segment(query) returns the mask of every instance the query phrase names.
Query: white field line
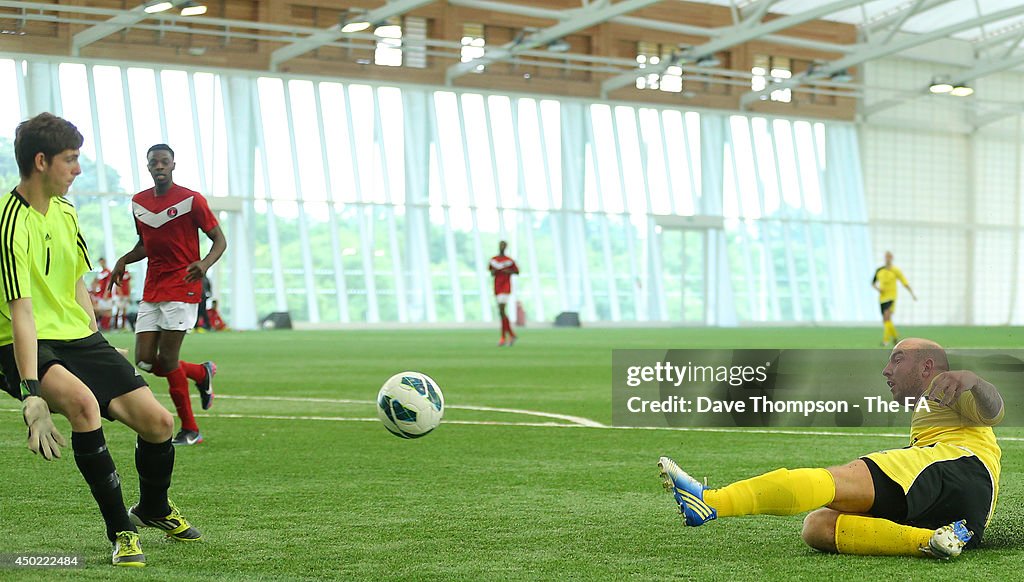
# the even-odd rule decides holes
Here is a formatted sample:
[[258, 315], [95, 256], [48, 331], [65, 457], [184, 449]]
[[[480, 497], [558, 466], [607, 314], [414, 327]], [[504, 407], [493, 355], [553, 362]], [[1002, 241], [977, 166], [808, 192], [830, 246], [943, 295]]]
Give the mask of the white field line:
[[[538, 411], [481, 406], [461, 405], [445, 405], [446, 408], [478, 411], [517, 414], [542, 417], [566, 421], [582, 426], [602, 428], [606, 425], [583, 417]], [[347, 404], [357, 404], [374, 405], [376, 401], [368, 400], [336, 399], [303, 397], [255, 396], [233, 395], [217, 395], [216, 399], [230, 399], [270, 401], [307, 402]]]

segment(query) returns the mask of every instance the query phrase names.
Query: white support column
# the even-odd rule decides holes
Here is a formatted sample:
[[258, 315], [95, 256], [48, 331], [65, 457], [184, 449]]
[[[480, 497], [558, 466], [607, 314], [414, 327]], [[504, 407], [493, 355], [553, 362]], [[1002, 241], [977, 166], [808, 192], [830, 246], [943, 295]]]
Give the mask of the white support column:
[[388, 229], [389, 250], [391, 257], [398, 321], [404, 323], [408, 322], [407, 297], [401, 249], [399, 245], [397, 227], [395, 217], [395, 207], [391, 190], [388, 156], [385, 145], [377, 89], [371, 90], [372, 100], [374, 128], [374, 140], [377, 147], [382, 167], [382, 176], [385, 199], [385, 210]]
[[[27, 65], [27, 71], [24, 81], [24, 93], [23, 106], [21, 118], [24, 119], [48, 111], [60, 116], [60, 98], [59, 85], [55, 84], [58, 66], [46, 61], [28, 60]], [[16, 70], [20, 79], [22, 68], [20, 62], [16, 60]]]
[[[764, 221], [760, 226], [761, 235], [764, 251], [764, 268], [766, 288], [769, 302], [770, 314], [769, 320], [778, 322], [781, 318], [781, 309], [778, 290], [778, 278], [775, 267], [772, 222]], [[782, 182], [777, 144], [774, 134], [774, 127], [772, 121], [768, 120], [766, 126], [770, 142], [774, 167], [774, 173], [779, 200], [780, 210], [782, 207], [785, 188]]]
[[[784, 187], [781, 180], [781, 164], [777, 137], [774, 124], [770, 124], [770, 132], [776, 168], [776, 175], [779, 180], [780, 206], [783, 221], [779, 225], [782, 234], [784, 259], [786, 266], [787, 278], [790, 294], [790, 301], [794, 321], [804, 321], [803, 312], [800, 297], [796, 271], [793, 255], [793, 243], [790, 236], [791, 223], [787, 220], [792, 218], [793, 214], [786, 204], [784, 198]], [[794, 148], [794, 158], [796, 153]]]
[[608, 214], [604, 209], [604, 191], [601, 187], [601, 173], [597, 159], [597, 148], [594, 138], [594, 122], [589, 108], [584, 108], [585, 116], [584, 126], [587, 141], [590, 145], [590, 155], [591, 170], [594, 174], [594, 187], [597, 198], [597, 220], [601, 227], [601, 253], [604, 263], [605, 281], [608, 293], [608, 308], [612, 322], [619, 322], [623, 321], [622, 309], [618, 305], [618, 287], [615, 281], [615, 266], [611, 256], [611, 235], [608, 225]]
[[637, 282], [639, 278], [637, 266], [641, 261], [637, 254], [635, 242], [635, 228], [633, 224], [633, 214], [630, 208], [629, 186], [626, 180], [626, 172], [620, 144], [620, 137], [615, 106], [611, 106], [610, 115], [614, 149], [618, 167], [620, 191], [623, 207], [623, 213], [622, 217], [625, 222], [626, 238], [626, 248], [629, 266], [629, 281], [627, 287], [633, 299], [633, 321], [642, 320], [641, 307], [642, 294], [637, 291]]
[[253, 199], [255, 172], [255, 149], [253, 104], [255, 85], [249, 77], [227, 76], [222, 79], [223, 106], [227, 131], [228, 177], [229, 196], [243, 199], [241, 212], [231, 214], [228, 232], [229, 242], [227, 256], [231, 263], [232, 278], [231, 295], [226, 302], [230, 315], [228, 319], [234, 328], [244, 330], [256, 328], [258, 320], [255, 304], [252, 273], [254, 218]]
[[544, 303], [535, 245], [532, 211], [528, 209], [525, 181], [525, 172], [519, 127], [519, 117], [518, 112], [519, 104], [518, 99], [513, 99], [511, 104], [513, 131], [512, 130], [516, 159], [518, 196], [518, 218], [517, 223], [524, 234], [530, 266], [527, 270], [533, 302], [530, 306], [537, 319], [541, 320], [545, 319], [543, 303]]
[[208, 182], [205, 164], [206, 158], [204, 154], [201, 126], [199, 116], [199, 109], [197, 104], [195, 85], [195, 72], [187, 72], [188, 88], [191, 110], [191, 114], [194, 131], [193, 130], [194, 143], [198, 164], [197, 172], [199, 176], [199, 182], [200, 192], [205, 196], [209, 196]]
[[[484, 115], [486, 122], [484, 129], [487, 133], [487, 143], [492, 144], [489, 149], [492, 173], [495, 189], [496, 206], [498, 214], [499, 237], [503, 238], [507, 236], [504, 213], [504, 202], [501, 189], [496, 153], [494, 145], [495, 141], [493, 126], [488, 97], [484, 96], [483, 102], [484, 108]], [[486, 321], [492, 321], [491, 317], [487, 317]], [[486, 265], [481, 265], [480, 268], [485, 269]], [[488, 310], [489, 315], [493, 310]]]
[[[134, 160], [142, 152], [139, 152], [134, 129], [135, 127], [133, 115], [131, 95], [126, 67], [120, 67], [120, 74], [126, 127], [128, 128], [127, 136], [129, 157]], [[133, 193], [141, 190], [141, 178], [138, 163], [131, 163]]]
[[634, 124], [640, 150], [641, 164], [641, 179], [645, 193], [647, 218], [646, 223], [646, 247], [645, 252], [647, 259], [644, 263], [645, 274], [643, 278], [647, 309], [643, 316], [644, 320], [662, 321], [667, 319], [667, 314], [664, 289], [662, 283], [664, 275], [662, 271], [660, 240], [657, 234], [657, 230], [648, 175], [649, 169], [649, 148], [646, 146], [639, 116], [639, 109], [634, 108]]
[[362, 187], [361, 175], [358, 154], [359, 148], [355, 134], [353, 109], [350, 86], [344, 85], [347, 132], [349, 140], [350, 151], [353, 158], [352, 166], [353, 170], [352, 182], [356, 195], [356, 212], [360, 243], [360, 249], [367, 301], [366, 323], [379, 323], [379, 312], [373, 261], [373, 253], [374, 241], [372, 235], [372, 228], [367, 228], [366, 217], [367, 210], [371, 210], [371, 220], [373, 207], [364, 203], [365, 199]]
[[[800, 216], [803, 221], [799, 224], [803, 232], [804, 243], [803, 248], [808, 266], [808, 274], [812, 306], [812, 321], [821, 322], [823, 318], [822, 299], [819, 287], [819, 281], [817, 263], [815, 255], [817, 250], [812, 234], [813, 225], [808, 221], [812, 218], [807, 208], [807, 195], [803, 181], [803, 164], [811, 163], [817, 171], [817, 153], [815, 148], [809, 160], [801, 161], [795, 122], [790, 125], [793, 144], [801, 205], [800, 210]], [[811, 131], [813, 145], [813, 125]]]
[[251, 94], [253, 105], [252, 115], [256, 121], [255, 126], [256, 144], [260, 157], [264, 186], [266, 209], [266, 224], [271, 257], [272, 272], [275, 294], [275, 311], [288, 311], [288, 307], [280, 249], [279, 239], [274, 208], [274, 196], [269, 171], [270, 164], [266, 150], [266, 143], [262, 120], [261, 107], [257, 87], [253, 84]]
[[161, 142], [167, 143], [169, 134], [166, 114], [165, 101], [162, 80], [162, 70], [158, 69], [153, 69], [154, 80], [155, 84], [155, 91], [157, 102], [157, 108], [161, 132]]
[[[536, 100], [535, 103], [538, 122], [542, 162], [549, 212], [548, 219], [551, 226], [551, 235], [555, 267], [555, 273], [558, 295], [558, 299], [556, 303], [564, 308], [566, 294], [565, 267], [564, 253], [561, 245], [562, 235], [561, 237], [562, 228], [555, 204], [546, 137], [540, 100]], [[536, 320], [543, 320], [543, 316], [537, 315]]]
[[[671, 215], [675, 215], [679, 214], [675, 194], [672, 187], [672, 176], [671, 169], [673, 164], [668, 151], [668, 140], [663, 116], [661, 112], [657, 110], [658, 139], [660, 143], [660, 148], [662, 152], [662, 159], [665, 169], [668, 189], [669, 205], [669, 210]], [[684, 148], [687, 157], [689, 157], [688, 148], [684, 137]], [[685, 115], [682, 119], [683, 126], [685, 129]]]
[[63, 111], [60, 87], [59, 66], [50, 66], [50, 75], [51, 79], [50, 84], [52, 88], [52, 98], [53, 109], [52, 113], [63, 118]]
[[350, 323], [350, 317], [347, 286], [339, 236], [339, 226], [337, 218], [336, 203], [333, 197], [334, 193], [330, 163], [327, 147], [325, 125], [323, 121], [323, 108], [319, 84], [313, 90], [320, 142], [325, 191], [328, 199], [327, 207], [331, 249], [333, 273], [335, 285], [335, 296], [338, 312], [338, 320], [343, 323]]
[[288, 81], [284, 80], [282, 84], [286, 121], [288, 130], [290, 151], [292, 163], [294, 184], [296, 195], [296, 204], [298, 212], [298, 227], [304, 278], [304, 284], [307, 302], [307, 315], [309, 323], [320, 323], [318, 297], [308, 231], [308, 222], [300, 174], [299, 159], [296, 141], [297, 135], [292, 107], [291, 93]]
[[[441, 144], [437, 122], [437, 115], [432, 98], [427, 101], [427, 116], [429, 120], [432, 141], [435, 145], [438, 173], [438, 177], [444, 221], [444, 234], [446, 261], [448, 266], [449, 284], [452, 290], [453, 309], [457, 321], [465, 321], [464, 309], [461, 300], [461, 286], [459, 280], [456, 249], [451, 220], [444, 152]], [[456, 290], [459, 290], [460, 301], [455, 302]]]
[[[107, 179], [105, 162], [103, 152], [103, 142], [98, 111], [94, 73], [92, 65], [85, 65], [92, 127], [93, 128], [96, 171], [98, 189], [105, 194], [111, 192]], [[113, 262], [115, 256], [114, 239], [111, 222], [109, 205], [105, 196], [96, 200], [100, 207], [101, 221], [104, 234], [103, 256], [109, 262]]]
[[828, 258], [830, 264], [841, 266], [831, 275], [837, 279], [836, 287], [840, 292], [835, 303], [843, 309], [835, 316], [842, 321], [876, 321], [878, 314], [878, 304], [867, 290], [870, 280], [860, 275], [864, 265], [873, 265], [871, 238], [867, 220], [859, 147], [856, 131], [852, 126], [828, 124], [825, 129], [826, 166], [824, 178], [825, 190], [825, 208], [829, 219], [847, 221], [853, 223], [835, 227], [841, 230]]
[[29, 117], [26, 113], [28, 109], [28, 102], [29, 100], [26, 87], [27, 82], [26, 73], [22, 67], [22, 61], [14, 60], [16, 90], [18, 97], [18, 121], [23, 120]]
[[[702, 194], [699, 207], [700, 213], [713, 216], [722, 216], [723, 210], [724, 146], [728, 137], [726, 125], [727, 119], [723, 116], [712, 114], [702, 114], [701, 119], [701, 160]], [[711, 276], [714, 285], [710, 287], [714, 302], [714, 311], [710, 314], [712, 319], [709, 324], [721, 326], [735, 326], [737, 322], [727, 252], [727, 242], [724, 230], [716, 229], [708, 231], [707, 271]]]
[[[493, 314], [489, 300], [490, 294], [488, 287], [490, 276], [484, 269], [488, 259], [483, 251], [478, 218], [479, 209], [476, 200], [475, 187], [472, 176], [467, 130], [461, 96], [457, 94], [456, 98], [458, 119], [461, 130], [461, 134], [464, 163], [466, 169], [467, 183], [472, 225], [474, 272], [476, 276], [483, 321], [490, 321]], [[496, 182], [496, 176], [492, 178]]]
[[598, 219], [602, 234], [602, 249], [607, 281], [607, 290], [609, 297], [610, 316], [612, 321], [621, 321], [622, 317], [620, 307], [610, 241], [611, 236], [609, 231], [608, 216], [604, 206], [604, 195], [602, 190], [598, 159], [593, 132], [593, 125], [590, 111], [588, 107], [585, 111], [585, 121], [586, 141], [591, 147], [591, 160], [598, 203]]
[[565, 263], [560, 267], [566, 274], [566, 292], [562, 299], [564, 311], [579, 311], [584, 320], [593, 321], [596, 317], [589, 273], [587, 244], [584, 220], [584, 210], [587, 134], [586, 125], [589, 121], [586, 112], [586, 105], [576, 102], [562, 103], [560, 119], [561, 123], [562, 205], [555, 218], [562, 223], [562, 236], [554, 243], [561, 247]]
[[402, 98], [404, 113], [404, 142], [406, 186], [406, 251], [411, 279], [422, 283], [411, 288], [409, 296], [409, 317], [412, 322], [433, 322], [437, 320], [429, 251], [429, 203], [431, 124], [427, 102], [433, 97], [428, 91], [416, 89], [402, 89]]
[[1006, 321], [1006, 325], [1019, 325], [1017, 314], [1021, 287], [1019, 283], [1019, 274], [1021, 270], [1021, 261], [1024, 261], [1024, 253], [1020, 253], [1021, 245], [1021, 231], [1022, 223], [1021, 219], [1022, 205], [1022, 173], [1024, 169], [1021, 141], [1022, 135], [1022, 115], [1017, 115], [1014, 120], [1015, 129], [1014, 150], [1014, 159], [1016, 163], [1016, 170], [1014, 174], [1014, 188], [1013, 225], [1011, 249], [1011, 264], [1009, 276], [1010, 283], [1009, 302]]

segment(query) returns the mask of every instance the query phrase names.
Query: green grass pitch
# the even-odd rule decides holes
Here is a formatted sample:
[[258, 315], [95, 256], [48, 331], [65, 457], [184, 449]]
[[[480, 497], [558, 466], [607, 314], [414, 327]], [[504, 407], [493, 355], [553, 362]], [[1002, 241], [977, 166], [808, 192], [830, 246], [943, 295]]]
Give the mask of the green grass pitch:
[[[301, 580], [344, 579], [465, 580], [610, 579], [750, 580], [839, 579], [952, 580], [1017, 578], [1024, 555], [1024, 429], [1002, 428], [1003, 465], [1001, 498], [984, 547], [945, 564], [925, 559], [823, 555], [807, 548], [799, 538], [802, 517], [757, 516], [719, 520], [700, 528], [685, 528], [657, 476], [656, 458], [667, 453], [716, 486], [780, 467], [830, 466], [874, 450], [904, 446], [904, 438], [856, 435], [828, 436], [694, 432], [581, 427], [559, 418], [460, 407], [503, 408], [583, 417], [606, 425], [611, 423], [611, 350], [616, 348], [877, 347], [880, 328], [842, 329], [524, 329], [515, 348], [496, 348], [496, 330], [340, 331], [286, 331], [190, 335], [182, 357], [217, 360], [216, 406], [198, 418], [206, 443], [178, 450], [171, 496], [206, 537], [198, 544], [169, 543], [154, 529], [140, 532], [149, 565], [141, 571], [122, 571], [109, 565], [109, 548], [96, 507], [68, 449], [61, 460], [47, 464], [27, 451], [17, 402], [0, 398], [1, 553], [70, 553], [85, 557], [85, 569], [52, 570], [0, 569], [0, 580]], [[388, 434], [376, 419], [372, 402], [383, 379], [403, 369], [423, 370], [439, 381], [450, 407], [440, 428], [425, 438], [408, 442]], [[1011, 328], [923, 328], [901, 330], [955, 347], [1019, 347], [1024, 345], [1024, 330]], [[104, 423], [128, 505], [138, 498], [132, 433], [120, 424]], [[158, 398], [170, 408], [164, 381], [152, 379]], [[128, 348], [133, 336], [113, 333], [111, 342]], [[57, 425], [69, 436], [64, 418]]]

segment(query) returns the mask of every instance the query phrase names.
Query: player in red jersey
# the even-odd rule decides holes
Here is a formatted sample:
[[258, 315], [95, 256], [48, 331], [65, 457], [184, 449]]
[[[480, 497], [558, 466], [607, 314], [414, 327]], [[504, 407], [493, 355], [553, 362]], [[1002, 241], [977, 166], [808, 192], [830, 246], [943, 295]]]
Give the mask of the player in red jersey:
[[113, 302], [112, 295], [110, 289], [110, 280], [111, 272], [107, 267], [105, 257], [98, 260], [100, 271], [94, 279], [89, 289], [90, 295], [93, 300], [94, 309], [99, 321], [99, 329], [104, 330], [110, 330]]
[[[155, 186], [133, 196], [133, 211], [139, 239], [134, 248], [119, 259], [112, 272], [111, 285], [121, 284], [126, 265], [148, 257], [149, 261], [142, 300], [136, 322], [135, 361], [140, 369], [168, 379], [170, 394], [181, 419], [181, 429], [172, 441], [176, 445], [194, 445], [202, 441], [189, 398], [188, 379], [195, 380], [204, 411], [211, 406], [213, 395], [212, 379], [217, 368], [210, 360], [200, 365], [178, 360], [184, 334], [195, 326], [202, 293], [202, 280], [208, 270], [226, 250], [226, 238], [202, 194], [172, 183], [172, 173], [175, 168], [174, 151], [167, 144], [156, 144], [147, 151], [147, 165]], [[200, 259], [198, 233], [201, 229], [214, 243], [205, 258]]]
[[128, 325], [128, 319], [127, 314], [131, 301], [131, 272], [125, 271], [122, 276], [121, 283], [115, 286], [114, 293], [114, 322], [113, 324], [116, 329], [122, 329]]
[[514, 260], [506, 255], [507, 242], [501, 241], [499, 245], [499, 254], [489, 260], [489, 269], [494, 279], [494, 291], [501, 322], [501, 338], [498, 345], [500, 347], [506, 345], [512, 346], [518, 338], [512, 329], [511, 324], [506, 312], [506, 308], [511, 294], [511, 276], [520, 272]]

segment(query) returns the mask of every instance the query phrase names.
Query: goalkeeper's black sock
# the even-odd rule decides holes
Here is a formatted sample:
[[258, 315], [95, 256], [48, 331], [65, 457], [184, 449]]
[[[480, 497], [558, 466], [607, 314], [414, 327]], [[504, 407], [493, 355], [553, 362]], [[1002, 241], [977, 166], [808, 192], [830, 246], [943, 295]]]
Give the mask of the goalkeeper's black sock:
[[136, 530], [129, 517], [124, 505], [120, 483], [120, 479], [111, 456], [107, 448], [102, 428], [87, 432], [73, 432], [71, 440], [76, 464], [86, 481], [98, 505], [106, 525], [107, 538], [113, 542], [116, 532]]
[[150, 443], [138, 437], [135, 455], [136, 465], [139, 476], [140, 490], [140, 499], [137, 508], [140, 515], [147, 517], [164, 517], [170, 513], [170, 509], [167, 499], [167, 492], [170, 485], [174, 462], [175, 452], [170, 439], [160, 443]]

